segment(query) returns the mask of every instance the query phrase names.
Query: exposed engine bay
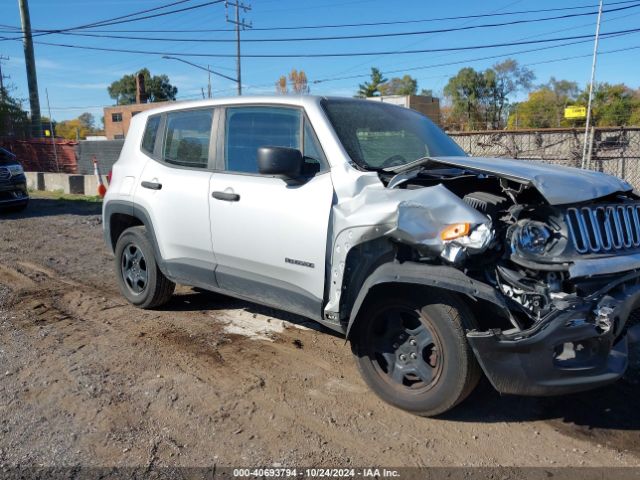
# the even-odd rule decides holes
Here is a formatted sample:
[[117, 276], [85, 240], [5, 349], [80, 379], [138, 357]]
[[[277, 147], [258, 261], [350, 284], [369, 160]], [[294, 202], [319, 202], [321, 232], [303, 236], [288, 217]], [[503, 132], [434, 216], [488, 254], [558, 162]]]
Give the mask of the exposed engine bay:
[[[413, 171], [381, 175], [388, 188], [414, 190], [441, 184], [486, 218], [486, 222], [474, 225], [466, 223], [455, 224], [441, 234], [442, 248], [438, 251], [430, 248], [416, 250], [417, 261], [451, 265], [473, 278], [491, 285], [500, 291], [514, 308], [511, 317], [514, 327], [525, 330], [554, 310], [554, 302], [567, 302], [573, 297], [587, 297], [617, 278], [610, 275], [575, 277], [570, 267], [576, 262], [598, 259], [630, 253], [640, 247], [640, 202], [632, 192], [617, 192], [600, 199], [572, 205], [551, 205], [532, 184], [433, 162]], [[604, 328], [611, 328], [610, 321], [603, 312], [601, 320]]]
[[640, 307], [640, 199], [625, 181], [601, 173], [515, 160], [456, 157], [424, 158], [409, 164], [378, 170], [375, 181], [361, 184], [351, 199], [333, 206], [333, 237], [328, 286], [328, 299], [324, 311], [326, 323], [344, 331], [348, 336], [364, 298], [376, 286], [405, 284], [410, 288], [438, 289], [466, 298], [476, 323], [465, 334], [487, 378], [502, 394], [547, 395], [580, 391], [609, 383], [623, 376], [628, 364], [628, 343], [640, 341], [639, 311]]

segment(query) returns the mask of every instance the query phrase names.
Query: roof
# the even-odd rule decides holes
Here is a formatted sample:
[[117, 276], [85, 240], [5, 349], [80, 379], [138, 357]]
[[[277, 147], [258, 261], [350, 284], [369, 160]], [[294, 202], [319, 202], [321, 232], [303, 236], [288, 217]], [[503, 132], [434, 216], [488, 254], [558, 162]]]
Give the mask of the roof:
[[267, 104], [286, 105], [304, 107], [316, 106], [323, 99], [327, 99], [361, 101], [366, 101], [365, 99], [361, 99], [350, 97], [324, 96], [308, 95], [273, 95], [254, 95], [227, 97], [190, 101], [163, 102], [156, 108], [146, 109], [137, 116], [146, 115], [152, 115], [158, 113], [176, 110], [222, 105], [238, 105]]

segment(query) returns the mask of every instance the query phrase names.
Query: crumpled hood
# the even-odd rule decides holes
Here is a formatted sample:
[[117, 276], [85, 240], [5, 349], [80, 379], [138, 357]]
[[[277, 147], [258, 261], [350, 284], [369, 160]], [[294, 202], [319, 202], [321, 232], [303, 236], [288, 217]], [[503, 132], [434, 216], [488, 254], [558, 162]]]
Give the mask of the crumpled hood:
[[558, 205], [582, 202], [606, 196], [613, 193], [630, 191], [634, 188], [627, 182], [608, 174], [575, 168], [547, 164], [535, 161], [480, 157], [432, 157], [435, 161], [446, 165], [466, 168], [522, 183], [531, 185], [536, 188], [545, 199], [552, 205]]

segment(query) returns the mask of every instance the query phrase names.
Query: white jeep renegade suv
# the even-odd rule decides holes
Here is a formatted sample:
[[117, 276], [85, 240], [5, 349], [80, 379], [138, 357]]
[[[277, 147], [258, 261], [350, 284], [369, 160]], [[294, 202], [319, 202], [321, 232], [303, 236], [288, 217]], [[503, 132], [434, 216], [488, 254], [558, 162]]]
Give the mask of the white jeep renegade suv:
[[419, 415], [436, 415], [456, 405], [471, 392], [483, 372], [502, 393], [541, 395], [580, 391], [617, 380], [627, 368], [627, 346], [639, 337], [636, 310], [640, 304], [640, 203], [628, 183], [604, 174], [521, 161], [469, 157], [428, 119], [415, 111], [378, 102], [339, 98], [272, 96], [172, 104], [134, 116], [104, 203], [104, 231], [107, 244], [114, 253], [118, 284], [125, 298], [141, 308], [159, 308], [170, 300], [176, 282], [242, 298], [309, 317], [348, 337], [364, 379], [380, 398]]

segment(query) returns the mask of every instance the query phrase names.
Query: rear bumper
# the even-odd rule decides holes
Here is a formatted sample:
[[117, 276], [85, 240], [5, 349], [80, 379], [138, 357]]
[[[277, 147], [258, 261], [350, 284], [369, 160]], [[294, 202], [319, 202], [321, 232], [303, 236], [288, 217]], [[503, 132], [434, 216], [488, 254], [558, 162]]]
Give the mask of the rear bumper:
[[[599, 298], [587, 300], [578, 299], [566, 303], [543, 319], [529, 330], [512, 333], [495, 330], [484, 332], [471, 331], [466, 335], [476, 356], [486, 375], [495, 388], [501, 393], [538, 396], [564, 394], [587, 390], [614, 382], [624, 374], [628, 365], [628, 344], [640, 338], [640, 324], [633, 325], [629, 322], [630, 314], [640, 306], [640, 284], [628, 285], [617, 286], [615, 292], [606, 293]], [[612, 326], [607, 330], [597, 323], [593, 311], [605, 306]]]

